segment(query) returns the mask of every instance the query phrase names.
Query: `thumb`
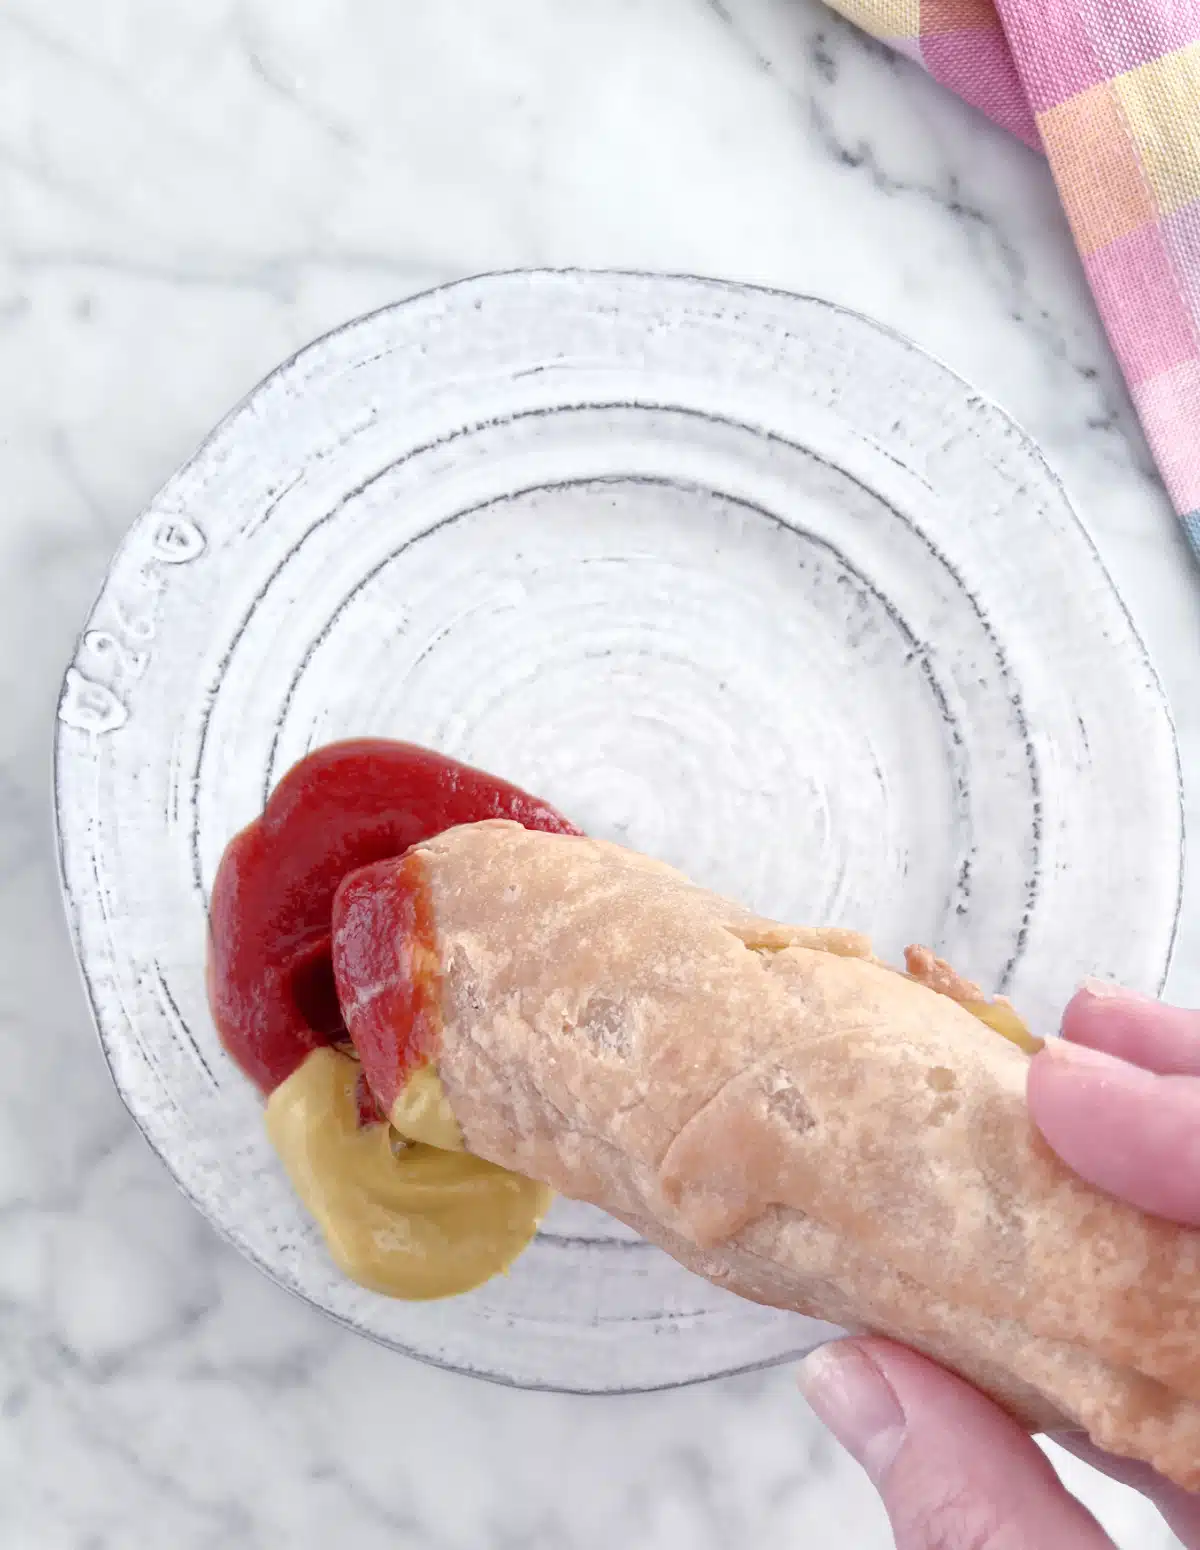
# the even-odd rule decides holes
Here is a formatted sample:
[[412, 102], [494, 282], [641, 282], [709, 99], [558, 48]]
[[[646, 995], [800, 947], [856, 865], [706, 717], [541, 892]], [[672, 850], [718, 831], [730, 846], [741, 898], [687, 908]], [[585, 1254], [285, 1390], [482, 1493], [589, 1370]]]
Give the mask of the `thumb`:
[[882, 1497], [899, 1550], [1089, 1550], [1114, 1550], [1113, 1544], [1091, 1514], [1062, 1487], [1049, 1462], [1017, 1422], [966, 1383], [905, 1348], [884, 1340], [865, 1338], [840, 1341], [817, 1349], [800, 1367], [801, 1388], [815, 1412], [866, 1471]]

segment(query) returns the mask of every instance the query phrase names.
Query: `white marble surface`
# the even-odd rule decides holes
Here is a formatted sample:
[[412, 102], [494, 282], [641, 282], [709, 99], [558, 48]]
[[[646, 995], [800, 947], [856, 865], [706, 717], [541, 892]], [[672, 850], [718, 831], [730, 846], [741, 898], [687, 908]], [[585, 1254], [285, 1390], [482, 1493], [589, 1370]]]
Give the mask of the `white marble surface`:
[[[56, 685], [76, 629], [121, 530], [221, 413], [283, 355], [338, 321], [446, 277], [523, 263], [607, 264], [708, 272], [816, 292], [868, 311], [914, 336], [1004, 403], [1038, 437], [1072, 489], [1152, 648], [1174, 704], [1188, 770], [1200, 756], [1199, 585], [1146, 460], [1044, 169], [1034, 157], [807, 0], [621, 0], [566, 6], [553, 0], [291, 0], [57, 0], [0, 0], [0, 1139], [0, 1543], [8, 1550], [201, 1550], [210, 1547], [550, 1547], [886, 1546], [890, 1536], [860, 1476], [811, 1422], [784, 1371], [658, 1396], [599, 1401], [500, 1391], [383, 1356], [270, 1286], [210, 1232], [146, 1149], [115, 1098], [82, 1004], [60, 918], [49, 828], [49, 752]], [[1067, 1467], [1123, 1545], [1152, 1550], [1171, 1542], [1150, 1512], [1121, 1488]], [[1191, 888], [1172, 991], [1200, 1002], [1200, 896]]]

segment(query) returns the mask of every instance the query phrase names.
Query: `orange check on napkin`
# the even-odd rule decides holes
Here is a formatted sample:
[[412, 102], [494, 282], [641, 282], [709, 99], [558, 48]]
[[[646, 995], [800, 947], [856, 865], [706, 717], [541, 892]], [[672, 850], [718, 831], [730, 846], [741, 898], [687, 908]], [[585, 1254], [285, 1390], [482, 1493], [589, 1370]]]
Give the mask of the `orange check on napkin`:
[[1097, 303], [1166, 485], [1195, 552], [1200, 556], [1200, 0], [995, 0], [830, 0], [841, 14], [919, 62], [942, 83], [1048, 157]]

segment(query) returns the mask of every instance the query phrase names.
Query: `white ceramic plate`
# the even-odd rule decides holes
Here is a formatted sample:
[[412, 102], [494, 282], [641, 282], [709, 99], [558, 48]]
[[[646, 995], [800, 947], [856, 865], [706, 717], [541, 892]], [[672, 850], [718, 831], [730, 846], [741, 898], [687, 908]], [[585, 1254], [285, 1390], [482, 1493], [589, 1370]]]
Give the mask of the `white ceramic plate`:
[[552, 801], [588, 829], [669, 859], [699, 880], [785, 920], [860, 927], [888, 954], [923, 939], [1047, 1026], [1080, 976], [1095, 971], [1153, 991], [1163, 979], [1173, 937], [1181, 870], [1181, 808], [1173, 730], [1146, 653], [1089, 540], [1036, 448], [1003, 413], [909, 343], [821, 301], [691, 279], [541, 271], [465, 281], [363, 319], [317, 342], [256, 388], [137, 521], [115, 558], [66, 680], [58, 714], [57, 807], [67, 908], [101, 1039], [123, 1099], [184, 1190], [230, 1240], [281, 1283], [367, 1335], [430, 1360], [516, 1384], [599, 1392], [671, 1385], [778, 1360], [817, 1343], [825, 1328], [718, 1292], [592, 1209], [561, 1203], [510, 1277], [442, 1305], [404, 1305], [364, 1292], [336, 1274], [266, 1145], [258, 1098], [220, 1050], [205, 1007], [205, 901], [223, 847], [293, 761], [321, 742], [359, 733], [411, 738], [510, 778]]

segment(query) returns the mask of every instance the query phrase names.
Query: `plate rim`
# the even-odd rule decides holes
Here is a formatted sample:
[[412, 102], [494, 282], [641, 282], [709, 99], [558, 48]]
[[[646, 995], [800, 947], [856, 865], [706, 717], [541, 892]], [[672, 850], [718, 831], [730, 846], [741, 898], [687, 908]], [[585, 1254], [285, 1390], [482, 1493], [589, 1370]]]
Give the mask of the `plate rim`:
[[479, 1369], [385, 1338], [311, 1297], [252, 1248], [236, 1240], [231, 1231], [188, 1186], [153, 1139], [117, 1075], [99, 1019], [66, 870], [62, 824], [65, 788], [62, 708], [69, 673], [108, 589], [117, 563], [134, 528], [153, 511], [170, 485], [192, 468], [262, 392], [312, 353], [376, 320], [458, 290], [506, 282], [517, 285], [556, 280], [577, 281], [581, 286], [615, 280], [698, 287], [729, 297], [753, 295], [809, 305], [862, 324], [934, 366], [1012, 428], [1024, 452], [1038, 463], [1070, 516], [1123, 619], [1168, 734], [1173, 755], [1175, 809], [1179, 839], [1173, 907], [1156, 990], [1160, 996], [1170, 974], [1181, 931], [1187, 860], [1186, 792], [1177, 726], [1170, 699], [1140, 627], [1064, 480], [1029, 430], [997, 400], [905, 332], [860, 310], [814, 293], [681, 271], [568, 265], [517, 267], [481, 271], [436, 283], [347, 319], [305, 342], [258, 379], [217, 421], [132, 518], [113, 550], [74, 639], [56, 698], [51, 756], [53, 837], [58, 888], [88, 1015], [113, 1086], [140, 1135], [181, 1193], [221, 1239], [282, 1290], [340, 1326], [391, 1351], [434, 1368], [519, 1390], [611, 1398], [629, 1394], [663, 1392], [773, 1368], [799, 1358], [814, 1347], [805, 1343], [779, 1354], [701, 1374], [642, 1384], [625, 1381], [615, 1388], [590, 1388], [530, 1380]]

